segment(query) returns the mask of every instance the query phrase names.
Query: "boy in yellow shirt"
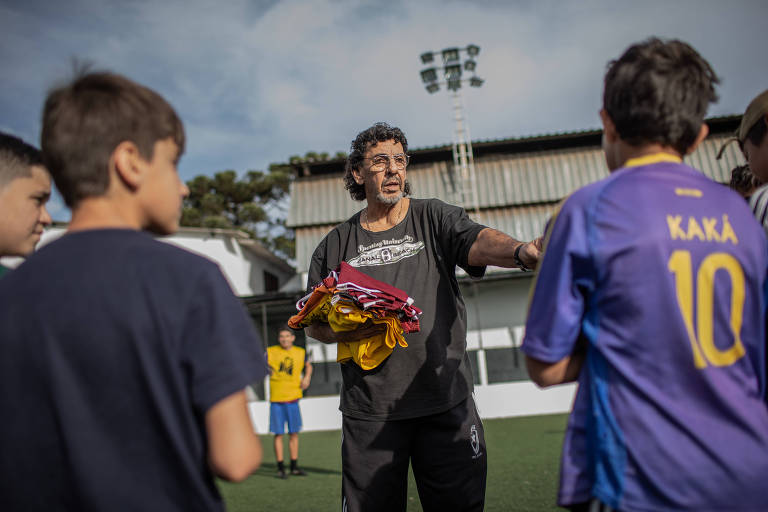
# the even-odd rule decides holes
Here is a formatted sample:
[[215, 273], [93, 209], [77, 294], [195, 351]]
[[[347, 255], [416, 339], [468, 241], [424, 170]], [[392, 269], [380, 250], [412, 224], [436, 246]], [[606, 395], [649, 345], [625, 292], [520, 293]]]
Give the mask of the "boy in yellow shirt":
[[283, 436], [287, 422], [289, 435], [290, 474], [296, 476], [306, 476], [305, 472], [298, 467], [298, 432], [302, 429], [301, 416], [298, 402], [311, 382], [312, 366], [308, 359], [304, 348], [294, 346], [295, 336], [289, 327], [283, 325], [278, 332], [278, 345], [268, 346], [267, 355], [270, 373], [270, 430], [274, 435], [274, 447], [278, 470], [278, 477], [283, 479], [288, 478], [284, 468], [283, 445]]

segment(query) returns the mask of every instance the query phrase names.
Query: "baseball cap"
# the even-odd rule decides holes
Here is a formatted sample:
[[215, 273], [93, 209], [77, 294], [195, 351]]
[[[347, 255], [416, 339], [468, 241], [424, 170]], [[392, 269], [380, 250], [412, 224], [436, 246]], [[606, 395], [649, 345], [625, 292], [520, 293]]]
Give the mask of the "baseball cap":
[[768, 89], [760, 94], [751, 101], [742, 117], [739, 128], [736, 132], [734, 137], [728, 139], [721, 147], [716, 158], [719, 160], [722, 156], [727, 146], [737, 140], [742, 147], [750, 130], [759, 120], [762, 117], [768, 114]]
[[765, 116], [768, 111], [768, 90], [766, 90], [753, 99], [748, 106], [743, 116], [737, 133], [737, 137], [740, 143], [743, 144], [750, 129], [758, 122], [761, 117]]

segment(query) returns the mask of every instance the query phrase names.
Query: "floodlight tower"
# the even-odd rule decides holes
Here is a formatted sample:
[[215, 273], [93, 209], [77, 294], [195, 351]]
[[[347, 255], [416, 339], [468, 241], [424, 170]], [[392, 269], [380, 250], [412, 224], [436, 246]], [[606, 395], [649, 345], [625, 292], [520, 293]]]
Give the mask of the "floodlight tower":
[[[442, 59], [443, 66], [433, 65], [424, 69], [420, 73], [426, 89], [431, 94], [440, 90], [443, 85], [451, 94], [453, 102], [454, 120], [453, 154], [454, 164], [451, 180], [456, 198], [466, 208], [472, 207], [476, 214], [479, 210], [479, 203], [477, 191], [472, 147], [468, 124], [465, 119], [463, 100], [461, 94], [462, 83], [474, 87], [480, 87], [485, 82], [475, 74], [477, 63], [475, 59], [480, 50], [479, 46], [471, 44], [464, 48], [453, 47], [437, 52], [428, 51], [419, 55], [423, 65], [432, 65], [437, 57]], [[467, 54], [462, 65], [461, 58], [462, 54]], [[462, 77], [463, 72], [467, 72], [469, 76]]]

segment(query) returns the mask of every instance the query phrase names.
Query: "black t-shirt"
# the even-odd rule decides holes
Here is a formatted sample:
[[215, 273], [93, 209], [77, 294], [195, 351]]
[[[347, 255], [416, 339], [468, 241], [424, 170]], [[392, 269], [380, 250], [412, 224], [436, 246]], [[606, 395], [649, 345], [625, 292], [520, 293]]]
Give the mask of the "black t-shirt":
[[267, 374], [263, 347], [248, 315], [213, 262], [135, 231], [114, 229], [69, 233], [39, 250], [17, 269], [0, 279], [0, 408], [3, 412], [0, 434], [0, 510], [143, 511], [218, 511], [224, 508], [208, 466], [204, 415], [215, 403]]
[[478, 234], [485, 227], [470, 220], [463, 209], [435, 199], [424, 200], [412, 199], [406, 216], [397, 226], [382, 232], [371, 232], [362, 228], [359, 221], [360, 213], [334, 228], [321, 242], [313, 254], [308, 276], [308, 288], [317, 283], [343, 260], [370, 276], [404, 290], [424, 313], [420, 318], [420, 333], [406, 334], [407, 348], [396, 346], [391, 356], [373, 370], [365, 371], [351, 361], [341, 364], [343, 380], [340, 409], [344, 414], [361, 419], [391, 420], [418, 417], [445, 411], [463, 400], [472, 392], [471, 368], [466, 351], [466, 310], [455, 275], [457, 264], [475, 278], [483, 275], [486, 267], [469, 267], [468, 253]]

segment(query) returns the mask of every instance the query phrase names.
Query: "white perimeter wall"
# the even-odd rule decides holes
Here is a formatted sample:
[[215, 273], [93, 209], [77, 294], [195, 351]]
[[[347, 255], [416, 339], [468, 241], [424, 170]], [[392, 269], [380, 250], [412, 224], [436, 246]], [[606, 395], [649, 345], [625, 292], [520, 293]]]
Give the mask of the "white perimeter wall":
[[[474, 394], [479, 413], [482, 419], [522, 416], [563, 413], [569, 412], [572, 404], [577, 384], [569, 384], [541, 390], [530, 381], [522, 382], [476, 386]], [[308, 397], [299, 401], [303, 424], [303, 431], [341, 430], [341, 416], [338, 396], [327, 396], [325, 397]], [[252, 400], [249, 404], [252, 422], [258, 434], [269, 434], [269, 402]]]

